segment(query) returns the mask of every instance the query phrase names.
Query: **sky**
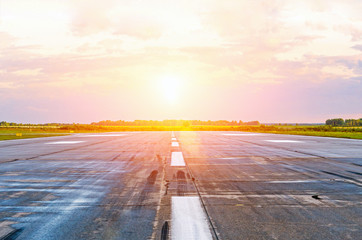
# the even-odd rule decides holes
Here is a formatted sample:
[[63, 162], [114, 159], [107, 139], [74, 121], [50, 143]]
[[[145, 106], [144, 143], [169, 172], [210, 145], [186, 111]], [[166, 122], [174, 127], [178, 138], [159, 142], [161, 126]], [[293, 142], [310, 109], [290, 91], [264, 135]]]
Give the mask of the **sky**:
[[158, 120], [169, 119], [232, 120], [271, 122], [323, 122], [329, 118], [362, 118], [362, 0], [308, 0], [304, 1], [280, 0], [186, 0], [182, 1], [164, 0], [31, 0], [0, 0], [0, 121], [31, 123], [66, 122], [88, 123], [103, 120]]

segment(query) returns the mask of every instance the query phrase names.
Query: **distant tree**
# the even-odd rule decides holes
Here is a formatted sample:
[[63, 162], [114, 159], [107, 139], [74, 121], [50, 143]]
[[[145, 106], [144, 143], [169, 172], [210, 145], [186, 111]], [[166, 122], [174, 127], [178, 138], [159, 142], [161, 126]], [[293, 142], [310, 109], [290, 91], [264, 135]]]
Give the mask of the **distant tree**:
[[155, 120], [142, 120], [126, 121], [122, 120], [114, 121], [108, 120], [104, 120], [102, 121], [97, 122], [93, 122], [89, 125], [104, 126], [185, 126], [185, 124], [189, 126], [191, 125], [194, 126], [227, 126], [250, 125], [259, 125], [261, 124], [257, 121], [245, 122], [245, 123], [240, 120], [238, 121], [232, 120], [234, 121], [220, 120], [215, 121], [207, 120], [209, 121], [195, 120], [165, 120], [161, 121]]
[[345, 125], [348, 126], [361, 126], [361, 120], [359, 119], [346, 119], [345, 121]]
[[247, 125], [260, 125], [259, 121], [251, 121], [249, 122], [244, 123]]
[[189, 127], [190, 126], [190, 122], [188, 121], [183, 121], [183, 126], [185, 127]]
[[344, 120], [341, 118], [337, 118], [335, 119], [330, 119], [326, 120], [326, 125], [335, 126], [343, 126], [344, 124]]

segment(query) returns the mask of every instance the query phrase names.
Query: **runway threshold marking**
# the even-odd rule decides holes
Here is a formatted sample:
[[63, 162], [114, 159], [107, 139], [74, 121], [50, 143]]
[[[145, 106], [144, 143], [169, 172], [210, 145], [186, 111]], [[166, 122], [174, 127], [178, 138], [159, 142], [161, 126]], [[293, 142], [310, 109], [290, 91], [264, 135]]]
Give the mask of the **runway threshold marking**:
[[75, 144], [85, 142], [83, 141], [58, 141], [56, 142], [49, 142], [44, 144]]
[[212, 240], [212, 235], [210, 231], [206, 215], [201, 205], [199, 197], [195, 196], [172, 196], [172, 208], [171, 213], [172, 217], [171, 228], [171, 238], [174, 240], [192, 239], [203, 240]]
[[292, 140], [263, 140], [265, 141], [277, 143], [301, 143], [304, 141]]
[[177, 142], [172, 142], [171, 145], [173, 147], [178, 147], [179, 145], [179, 143]]
[[172, 152], [171, 159], [171, 166], [185, 166], [185, 163], [182, 152]]

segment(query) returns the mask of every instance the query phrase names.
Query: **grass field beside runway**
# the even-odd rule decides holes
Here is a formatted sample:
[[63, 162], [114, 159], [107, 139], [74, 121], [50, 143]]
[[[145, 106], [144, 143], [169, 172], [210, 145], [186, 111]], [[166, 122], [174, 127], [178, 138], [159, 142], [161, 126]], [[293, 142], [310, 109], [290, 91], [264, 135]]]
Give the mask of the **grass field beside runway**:
[[332, 137], [356, 139], [362, 139], [362, 127], [333, 127], [322, 125], [297, 126], [293, 125], [266, 125], [244, 126], [211, 126], [201, 125], [184, 127], [186, 126], [106, 126], [84, 125], [71, 125], [62, 127], [61, 129], [73, 130], [75, 132], [83, 132], [87, 131], [100, 132], [134, 131], [238, 131], [249, 132], [270, 133], [283, 134], [300, 135], [313, 136]]
[[37, 128], [1, 128], [0, 131], [0, 141], [4, 140], [25, 139], [30, 138], [49, 137], [67, 135], [71, 133], [68, 130], [67, 132], [58, 130], [57, 129], [47, 128], [41, 128], [43, 129]]
[[362, 132], [329, 132], [309, 131], [262, 131], [265, 133], [287, 134], [294, 135], [316, 136], [325, 137], [348, 138], [351, 139], [362, 139]]
[[44, 126], [40, 127], [0, 127], [0, 140], [20, 139], [27, 138], [46, 137], [64, 135], [75, 133], [86, 133], [109, 132], [145, 131], [240, 131], [247, 132], [270, 133], [281, 134], [302, 135], [311, 136], [334, 137], [341, 138], [362, 139], [362, 127], [333, 127], [321, 125], [304, 126], [286, 125], [268, 125], [246, 126], [190, 126], [186, 127], [182, 126], [99, 126], [83, 124], [76, 124], [72, 125], [53, 127]]

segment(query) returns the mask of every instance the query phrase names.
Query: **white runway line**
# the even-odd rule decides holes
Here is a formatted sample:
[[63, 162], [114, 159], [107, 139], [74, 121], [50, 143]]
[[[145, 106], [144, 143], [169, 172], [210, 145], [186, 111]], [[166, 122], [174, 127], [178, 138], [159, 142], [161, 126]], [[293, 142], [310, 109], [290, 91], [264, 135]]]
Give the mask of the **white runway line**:
[[173, 136], [171, 140], [173, 141], [177, 141], [178, 140], [174, 137]]
[[189, 240], [193, 239], [198, 240], [212, 240], [212, 237], [207, 220], [206, 214], [205, 214], [201, 205], [199, 197], [193, 196], [189, 197], [181, 196], [172, 196], [172, 210], [171, 235], [171, 239], [176, 240], [182, 240], [186, 239]]
[[58, 141], [56, 142], [49, 142], [44, 144], [75, 144], [80, 143], [85, 141]]
[[301, 143], [304, 141], [290, 140], [263, 140], [265, 141], [277, 143]]
[[172, 142], [171, 145], [173, 147], [178, 147], [179, 145], [179, 143], [177, 142]]
[[82, 135], [78, 137], [111, 137], [120, 136], [124, 136], [128, 134], [93, 134], [91, 135]]
[[265, 134], [253, 133], [241, 133], [239, 134], [223, 134], [221, 135], [230, 136], [260, 136]]
[[172, 152], [171, 161], [171, 166], [185, 166], [185, 163], [182, 152]]
[[[322, 180], [285, 180], [283, 181], [267, 181], [267, 183], [318, 183]], [[328, 180], [330, 179], [326, 180], [326, 181], [330, 181]]]

